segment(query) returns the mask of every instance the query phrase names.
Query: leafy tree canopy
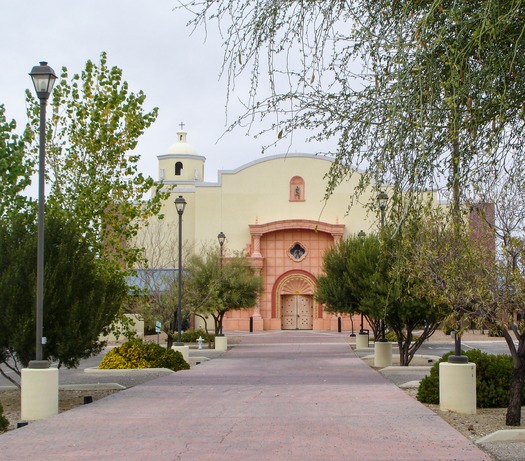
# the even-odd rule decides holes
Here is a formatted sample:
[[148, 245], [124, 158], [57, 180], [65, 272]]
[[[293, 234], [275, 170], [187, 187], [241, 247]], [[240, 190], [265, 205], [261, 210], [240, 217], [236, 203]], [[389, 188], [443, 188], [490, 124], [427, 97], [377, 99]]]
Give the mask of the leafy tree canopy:
[[185, 267], [186, 274], [184, 286], [184, 294], [186, 306], [193, 312], [212, 315], [215, 321], [216, 334], [222, 331], [222, 321], [227, 311], [250, 308], [256, 305], [258, 297], [262, 290], [262, 279], [256, 275], [247, 258], [239, 255], [222, 259], [215, 251], [210, 251], [202, 255], [194, 255], [190, 257]]
[[[139, 138], [155, 120], [158, 112], [157, 107], [148, 112], [144, 111], [146, 96], [142, 91], [131, 93], [120, 68], [108, 66], [106, 53], [102, 53], [98, 64], [88, 60], [83, 71], [70, 77], [65, 66], [53, 91], [51, 100], [52, 110], [47, 129], [47, 171], [51, 184], [48, 200], [56, 206], [71, 212], [95, 249], [106, 258], [116, 259], [131, 267], [138, 256], [137, 249], [127, 244], [136, 234], [140, 226], [150, 215], [159, 213], [161, 201], [166, 198], [166, 193], [159, 192], [147, 201], [146, 196], [156, 185], [152, 178], [143, 176], [138, 170], [139, 155], [133, 153]], [[28, 90], [27, 95], [28, 112], [33, 132], [38, 133], [39, 103]]]
[[[401, 277], [397, 269], [399, 255], [393, 249], [398, 247], [392, 243], [393, 239], [384, 235], [382, 240], [376, 234], [363, 237], [352, 237], [340, 242], [325, 253], [323, 268], [324, 274], [319, 277], [316, 298], [327, 305], [328, 309], [335, 312], [362, 313], [366, 316], [374, 331], [375, 339], [380, 337], [380, 325], [383, 320], [395, 332], [398, 339], [401, 365], [408, 365], [414, 354], [425, 339], [432, 335], [445, 314], [439, 303], [434, 303], [423, 293], [416, 293], [414, 289], [415, 282], [407, 277]], [[413, 332], [416, 328], [422, 331], [417, 340], [413, 342]]]
[[4, 217], [9, 213], [22, 208], [28, 203], [28, 199], [21, 194], [30, 183], [30, 177], [32, 170], [32, 160], [25, 155], [25, 150], [24, 137], [20, 137], [15, 133], [16, 125], [15, 120], [7, 121], [4, 106], [0, 104], [0, 217]]
[[[98, 337], [113, 320], [127, 295], [128, 291], [123, 273], [110, 262], [98, 257], [73, 220], [69, 220], [66, 215], [55, 210], [48, 210], [45, 226], [44, 317], [43, 336], [48, 339], [43, 348], [43, 358], [57, 361], [69, 367], [78, 365], [78, 361], [100, 351], [103, 345]], [[0, 345], [5, 366], [10, 356], [25, 367], [35, 356], [35, 327], [37, 231], [34, 217], [29, 213], [21, 214], [0, 221]]]
[[238, 78], [245, 76], [251, 81], [251, 90], [245, 101], [247, 109], [232, 126], [242, 126], [261, 119], [266, 131], [274, 131], [276, 142], [299, 129], [307, 129], [312, 140], [337, 139], [336, 161], [328, 175], [328, 194], [358, 166], [364, 171], [356, 197], [370, 184], [389, 182], [395, 184], [394, 193], [398, 194], [406, 190], [439, 189], [451, 196], [455, 213], [472, 183], [473, 173], [491, 165], [502, 166], [511, 156], [522, 161], [525, 88], [525, 23], [525, 3], [521, 0], [483, 0], [464, 2], [437, 0], [309, 2], [268, 2], [261, 0], [215, 0], [207, 2], [185, 2], [196, 13], [191, 25], [209, 27], [215, 20], [224, 38], [224, 62], [222, 70], [232, 91]]

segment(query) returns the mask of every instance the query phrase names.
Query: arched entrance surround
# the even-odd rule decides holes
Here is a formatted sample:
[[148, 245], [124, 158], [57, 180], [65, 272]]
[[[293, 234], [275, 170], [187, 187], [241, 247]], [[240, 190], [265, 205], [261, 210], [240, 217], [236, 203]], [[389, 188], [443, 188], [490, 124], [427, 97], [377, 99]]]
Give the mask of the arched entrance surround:
[[313, 319], [319, 317], [319, 309], [317, 309], [313, 297], [315, 289], [315, 279], [312, 275], [305, 272], [296, 270], [283, 274], [276, 282], [274, 286], [273, 295], [275, 310], [273, 316], [281, 319], [281, 328], [284, 330], [311, 330], [313, 327]]

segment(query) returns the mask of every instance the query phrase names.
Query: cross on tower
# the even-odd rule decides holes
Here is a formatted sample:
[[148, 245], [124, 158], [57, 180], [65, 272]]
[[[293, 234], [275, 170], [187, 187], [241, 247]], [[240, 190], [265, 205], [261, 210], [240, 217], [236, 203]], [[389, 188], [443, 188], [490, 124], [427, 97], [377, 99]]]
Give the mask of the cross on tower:
[[181, 132], [184, 128], [184, 124], [185, 125], [182, 121], [179, 126], [180, 126]]

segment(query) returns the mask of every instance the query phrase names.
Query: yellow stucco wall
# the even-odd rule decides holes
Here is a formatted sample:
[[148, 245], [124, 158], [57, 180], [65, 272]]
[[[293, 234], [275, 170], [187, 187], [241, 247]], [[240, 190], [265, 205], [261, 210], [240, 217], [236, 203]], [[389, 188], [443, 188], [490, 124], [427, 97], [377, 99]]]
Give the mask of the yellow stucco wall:
[[[276, 288], [277, 281], [300, 270], [314, 281], [322, 269], [322, 254], [340, 235], [343, 226], [345, 236], [355, 234], [362, 230], [368, 233], [377, 229], [379, 218], [374, 214], [368, 215], [363, 205], [375, 198], [376, 190], [365, 192], [358, 204], [349, 209], [350, 198], [360, 178], [357, 172], [351, 180], [343, 182], [325, 202], [324, 197], [327, 184], [325, 177], [332, 164], [331, 158], [306, 154], [292, 154], [269, 156], [241, 166], [237, 169], [219, 172], [217, 182], [206, 182], [204, 176], [205, 157], [198, 155], [196, 149], [186, 143], [186, 132], [178, 132], [178, 142], [169, 148], [168, 153], [158, 157], [165, 185], [173, 188], [170, 199], [163, 204], [162, 211], [166, 218], [158, 229], [178, 235], [178, 216], [173, 202], [177, 196], [183, 196], [187, 203], [183, 216], [183, 244], [186, 251], [200, 251], [202, 247], [218, 246], [217, 235], [222, 231], [226, 236], [225, 255], [248, 249], [248, 255], [254, 256], [254, 246], [259, 244], [263, 256], [258, 261], [264, 281], [265, 290], [255, 310], [228, 312], [224, 325], [225, 329], [248, 329], [250, 315], [255, 319], [256, 329], [280, 329], [282, 325], [280, 315], [280, 292]], [[326, 314], [318, 303], [313, 303], [313, 329], [337, 329], [337, 317]], [[164, 254], [156, 266], [176, 267], [174, 244], [168, 249], [167, 240], [163, 239]], [[295, 261], [289, 254], [289, 246], [297, 241], [305, 243], [309, 252], [305, 260]], [[176, 162], [182, 162], [184, 167], [178, 176], [174, 173]], [[343, 322], [343, 328], [349, 329], [350, 322], [347, 316]], [[260, 239], [253, 236], [259, 230], [265, 234]], [[316, 223], [323, 227], [323, 232], [316, 232]], [[296, 184], [300, 186], [297, 194]]]
[[[217, 241], [217, 235], [221, 230], [227, 236], [226, 247], [232, 251], [243, 251], [250, 242], [249, 224], [264, 223], [282, 220], [299, 219], [317, 220], [334, 224], [345, 224], [346, 235], [358, 232], [362, 229], [368, 232], [374, 228], [377, 220], [375, 216], [367, 216], [364, 208], [359, 205], [348, 210], [349, 198], [358, 180], [358, 175], [350, 181], [343, 183], [325, 203], [324, 198], [326, 183], [324, 176], [329, 170], [331, 163], [330, 159], [311, 155], [288, 154], [280, 156], [272, 156], [243, 166], [236, 170], [219, 172], [218, 183], [195, 182], [190, 185], [179, 181], [163, 211], [168, 219], [177, 220], [176, 212], [172, 201], [181, 194], [188, 203], [183, 216], [183, 228], [184, 238], [197, 246]], [[290, 179], [299, 175], [304, 181], [304, 201], [290, 201]], [[363, 204], [368, 198], [366, 193], [362, 200]]]

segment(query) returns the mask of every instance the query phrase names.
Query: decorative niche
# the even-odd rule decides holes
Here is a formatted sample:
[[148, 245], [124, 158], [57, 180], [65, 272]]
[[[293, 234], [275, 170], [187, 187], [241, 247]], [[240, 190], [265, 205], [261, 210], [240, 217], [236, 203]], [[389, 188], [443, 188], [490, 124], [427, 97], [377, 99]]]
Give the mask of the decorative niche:
[[289, 185], [289, 201], [294, 202], [301, 202], [305, 200], [305, 186], [303, 178], [299, 176], [295, 176], [291, 178]]

